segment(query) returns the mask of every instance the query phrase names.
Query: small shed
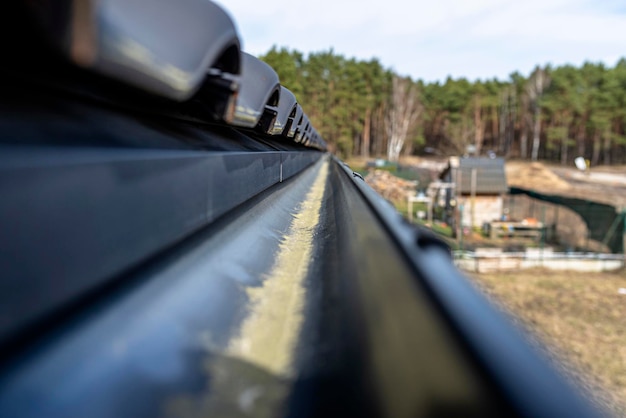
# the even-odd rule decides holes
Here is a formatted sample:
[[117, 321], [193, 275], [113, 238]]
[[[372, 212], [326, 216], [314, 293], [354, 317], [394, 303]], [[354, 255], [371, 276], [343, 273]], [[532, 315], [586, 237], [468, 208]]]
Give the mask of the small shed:
[[451, 157], [446, 167], [439, 176], [443, 182], [455, 185], [445, 193], [444, 203], [447, 208], [458, 207], [460, 217], [459, 222], [464, 226], [482, 227], [484, 223], [502, 219], [504, 197], [508, 192], [505, 170], [505, 158], [471, 157]]

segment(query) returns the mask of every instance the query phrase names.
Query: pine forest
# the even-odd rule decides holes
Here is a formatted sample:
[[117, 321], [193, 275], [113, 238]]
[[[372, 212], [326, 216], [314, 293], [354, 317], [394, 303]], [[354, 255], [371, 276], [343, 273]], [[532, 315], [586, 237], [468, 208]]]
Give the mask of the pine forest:
[[540, 160], [569, 165], [578, 155], [588, 159], [592, 165], [626, 163], [626, 59], [622, 59], [612, 68], [599, 63], [585, 63], [579, 67], [569, 65], [536, 67], [526, 76], [514, 71], [507, 80], [473, 80], [448, 78], [443, 82], [428, 83], [399, 75], [375, 59], [367, 61], [346, 58], [329, 50], [306, 55], [295, 50], [274, 47], [260, 58], [275, 68], [283, 85], [293, 92], [332, 151], [343, 157], [380, 157], [395, 161], [402, 155], [462, 155], [470, 152], [480, 155], [492, 154], [525, 160]]

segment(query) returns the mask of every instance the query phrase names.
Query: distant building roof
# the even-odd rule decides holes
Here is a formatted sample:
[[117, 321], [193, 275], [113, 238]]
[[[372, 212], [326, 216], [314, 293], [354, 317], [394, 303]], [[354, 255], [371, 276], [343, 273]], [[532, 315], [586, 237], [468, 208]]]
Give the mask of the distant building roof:
[[465, 158], [451, 157], [449, 163], [440, 176], [440, 178], [453, 183], [461, 182], [457, 187], [457, 193], [466, 194], [470, 194], [472, 185], [472, 171], [476, 170], [476, 194], [499, 194], [508, 192], [505, 170], [504, 166], [505, 162], [504, 158], [465, 157]]

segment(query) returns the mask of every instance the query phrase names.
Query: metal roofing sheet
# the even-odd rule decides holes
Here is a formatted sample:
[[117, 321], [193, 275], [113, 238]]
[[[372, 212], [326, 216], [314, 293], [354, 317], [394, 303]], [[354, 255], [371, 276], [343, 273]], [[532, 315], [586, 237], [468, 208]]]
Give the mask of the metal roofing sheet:
[[[472, 171], [476, 171], [476, 177], [475, 192], [478, 194], [497, 194], [506, 193], [508, 190], [503, 158], [477, 158], [472, 157], [468, 158], [463, 158], [459, 160], [459, 168], [452, 168], [452, 182], [460, 182], [460, 193], [471, 193], [472, 185]], [[460, 175], [457, 173], [460, 169]]]

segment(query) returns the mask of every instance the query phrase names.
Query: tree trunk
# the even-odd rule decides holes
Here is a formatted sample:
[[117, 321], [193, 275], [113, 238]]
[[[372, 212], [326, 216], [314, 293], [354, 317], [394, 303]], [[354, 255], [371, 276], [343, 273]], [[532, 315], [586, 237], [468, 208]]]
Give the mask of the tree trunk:
[[526, 115], [522, 115], [521, 121], [522, 121], [521, 131], [520, 138], [520, 159], [527, 159], [528, 141], [528, 121]]
[[495, 151], [497, 148], [499, 151], [500, 142], [501, 138], [500, 136], [498, 108], [497, 106], [493, 106], [491, 109], [491, 148]]
[[384, 139], [385, 133], [382, 127], [383, 124], [384, 106], [381, 105], [375, 112], [374, 122], [375, 128], [376, 126], [374, 140], [372, 144], [372, 150], [373, 154], [377, 157], [381, 156], [384, 148]]
[[385, 123], [388, 136], [387, 155], [389, 160], [394, 162], [398, 160], [401, 151], [408, 135], [418, 118], [423, 108], [422, 107], [417, 94], [416, 87], [410, 78], [402, 78], [394, 76], [392, 83], [392, 93], [391, 102], [385, 118]]
[[611, 152], [610, 153], [611, 147], [611, 139], [610, 135], [606, 135], [604, 139], [603, 148], [603, 153], [604, 159], [603, 157], [603, 162], [606, 166], [611, 164], [611, 160], [610, 156]]
[[476, 155], [480, 155], [484, 138], [484, 121], [481, 114], [481, 110], [480, 99], [476, 98], [474, 105], [474, 144], [476, 148]]
[[[611, 136], [607, 135], [603, 149], [604, 156], [603, 161], [605, 165], [611, 165], [611, 157], [612, 145]], [[621, 125], [619, 120], [615, 119], [613, 122], [613, 133], [619, 135], [620, 131], [620, 127]]]
[[353, 131], [351, 136], [352, 142], [352, 150], [351, 154], [357, 156], [355, 155], [360, 155], [362, 151], [362, 135], [357, 132]]
[[550, 85], [550, 79], [545, 70], [537, 67], [529, 79], [527, 86], [527, 90], [534, 112], [533, 144], [532, 147], [531, 158], [533, 161], [537, 161], [540, 146], [541, 124], [541, 106], [540, 101], [545, 89]]
[[533, 139], [531, 158], [532, 161], [537, 161], [540, 144], [541, 116], [541, 111], [540, 107], [537, 103], [535, 106], [534, 118]]
[[577, 131], [576, 142], [577, 144], [578, 156], [585, 156], [585, 132], [586, 120], [584, 119], [582, 120], [581, 120]]
[[365, 114], [365, 118], [363, 126], [362, 142], [361, 146], [361, 156], [364, 158], [369, 158], [370, 154], [370, 140], [371, 118], [371, 109], [368, 107]]
[[512, 144], [514, 140], [515, 136], [515, 122], [517, 115], [517, 108], [516, 97], [517, 96], [513, 95], [509, 104], [510, 113], [507, 116], [506, 128], [505, 132], [506, 138], [504, 154], [507, 158], [509, 156]]
[[600, 156], [600, 152], [602, 147], [602, 139], [601, 137], [598, 129], [595, 129], [593, 138], [592, 153], [592, 157], [591, 164], [594, 166], [598, 165], [599, 160]]
[[506, 136], [507, 122], [509, 115], [508, 99], [509, 99], [508, 94], [502, 96], [500, 110], [499, 114], [498, 133], [498, 149], [502, 154], [506, 154]]
[[564, 136], [561, 141], [561, 165], [564, 165], [563, 166], [567, 165], [568, 157], [568, 132], [566, 129], [566, 132]]

